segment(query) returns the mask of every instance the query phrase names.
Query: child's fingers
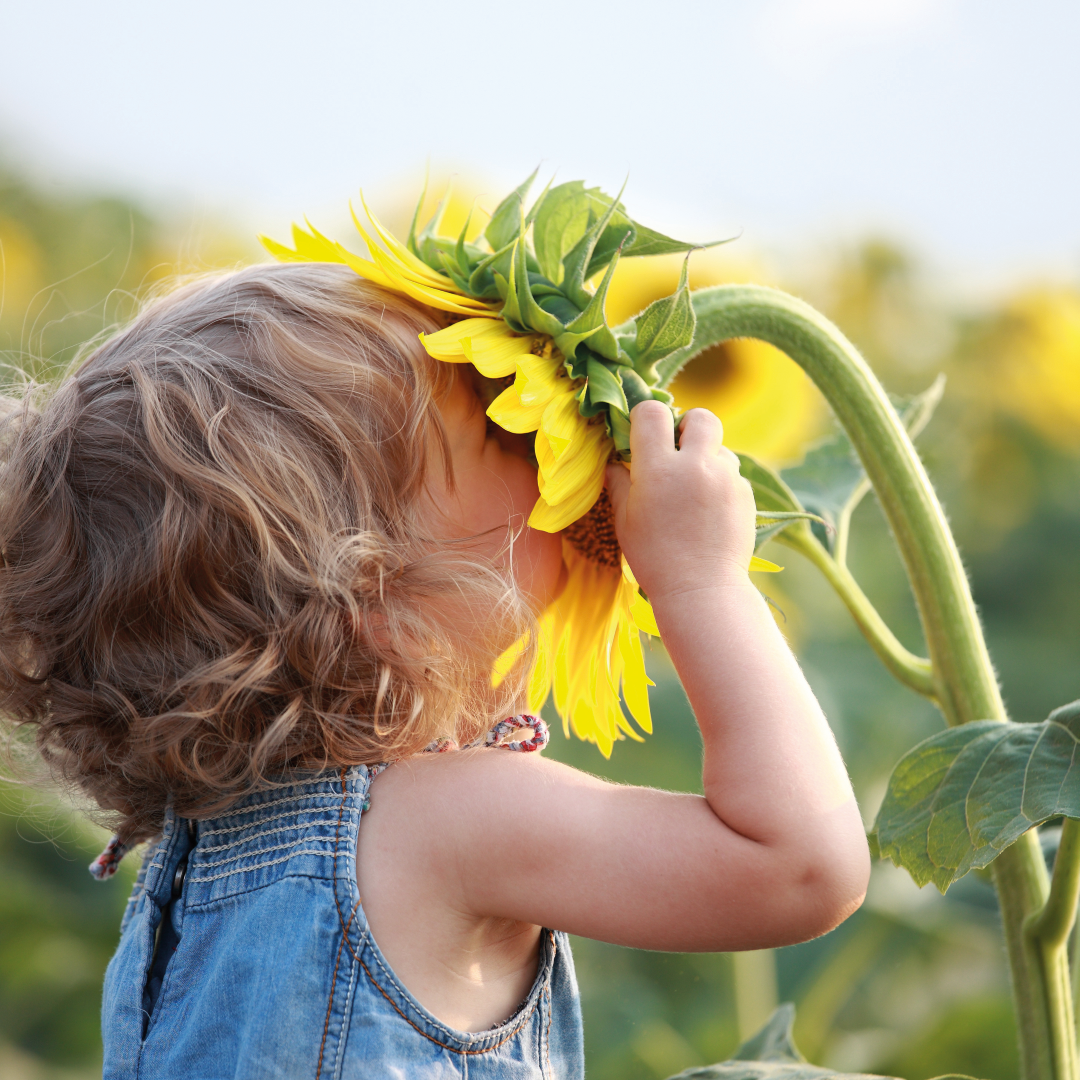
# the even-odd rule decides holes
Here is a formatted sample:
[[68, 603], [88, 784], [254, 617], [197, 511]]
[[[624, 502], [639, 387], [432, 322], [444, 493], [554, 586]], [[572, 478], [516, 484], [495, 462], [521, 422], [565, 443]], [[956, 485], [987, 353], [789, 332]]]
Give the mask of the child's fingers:
[[671, 413], [667, 406], [658, 401], [649, 400], [638, 403], [631, 412], [630, 441], [631, 458], [634, 466], [647, 465], [675, 452], [674, 428]]
[[605, 487], [611, 500], [617, 523], [621, 518], [629, 491], [631, 481], [629, 468], [622, 462], [609, 463], [606, 469]]
[[715, 455], [720, 451], [723, 445], [723, 424], [711, 411], [704, 408], [695, 408], [688, 411], [681, 419], [679, 444], [680, 450]]

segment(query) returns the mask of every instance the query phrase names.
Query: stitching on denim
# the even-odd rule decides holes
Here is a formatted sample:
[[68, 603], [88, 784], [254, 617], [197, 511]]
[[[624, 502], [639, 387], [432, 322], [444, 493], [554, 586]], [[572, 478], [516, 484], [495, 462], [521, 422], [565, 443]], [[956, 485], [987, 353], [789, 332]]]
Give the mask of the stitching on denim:
[[337, 1051], [332, 1075], [334, 1080], [342, 1080], [342, 1073], [348, 1037], [351, 1031], [352, 1014], [355, 1004], [355, 996], [357, 984], [357, 969], [355, 964], [350, 964], [347, 994], [342, 1007], [342, 1017], [337, 1038]]
[[324, 778], [320, 780], [313, 780], [274, 790], [281, 793], [265, 801], [245, 804], [223, 812], [208, 820], [222, 820], [248, 813], [254, 813], [265, 807], [291, 801], [313, 798], [328, 798], [337, 799], [337, 794], [332, 791], [299, 795], [288, 794], [302, 787], [309, 787], [316, 784], [325, 784], [334, 782]]
[[[225, 828], [204, 830], [200, 832], [200, 837], [208, 837], [233, 833], [255, 828], [283, 818], [291, 818], [303, 814], [325, 814], [328, 822], [333, 821], [333, 812], [336, 808], [339, 800], [333, 795], [333, 801], [330, 805], [305, 808], [299, 808], [267, 817], [261, 817], [247, 824], [230, 826]], [[235, 840], [231, 843], [245, 843], [247, 838], [242, 840]], [[267, 803], [266, 806], [280, 805]], [[300, 824], [296, 827], [305, 827]]]
[[[343, 939], [354, 959], [358, 963], [374, 986], [402, 1019], [425, 1038], [451, 1052], [464, 1055], [475, 1056], [488, 1053], [503, 1045], [522, 1031], [531, 1020], [538, 1006], [539, 994], [532, 1008], [523, 1017], [521, 1023], [498, 1042], [480, 1049], [465, 1049], [449, 1045], [431, 1035], [412, 1020], [386, 992], [372, 974], [362, 958], [357, 954], [348, 938], [348, 925], [345, 921], [337, 894], [337, 853], [341, 824], [345, 807], [346, 779], [346, 771], [342, 768], [341, 777], [343, 792], [334, 843], [333, 886], [335, 903], [343, 933]], [[354, 913], [359, 907], [361, 902], [359, 899], [353, 909]], [[450, 1033], [447, 1029], [439, 1025], [441, 1029]]]
[[553, 1004], [550, 983], [544, 987], [547, 1000], [547, 1021], [544, 1039], [544, 1054], [548, 1073], [551, 1074], [550, 1047], [550, 1039], [553, 1009]]
[[330, 842], [330, 836], [299, 836], [294, 839], [270, 846], [237, 853], [221, 859], [198, 863], [198, 869], [203, 870], [217, 868], [242, 859], [261, 856], [275, 851], [279, 851], [308, 842]]
[[[315, 1080], [319, 1080], [321, 1073], [326, 1041], [332, 1012], [332, 1008], [336, 986], [336, 982], [344, 940], [343, 936], [338, 949], [332, 977], [327, 1009], [315, 1076]], [[355, 906], [353, 911], [350, 915], [349, 924], [350, 926], [355, 915]]]
[[[222, 844], [210, 846], [201, 849], [204, 854], [239, 848], [237, 847], [268, 836], [280, 834], [285, 832], [316, 828], [325, 823], [317, 821], [309, 821], [267, 829], [262, 832], [253, 834], [244, 838], [234, 839]], [[276, 817], [291, 817], [291, 814], [283, 814]], [[265, 824], [265, 822], [260, 822], [256, 824]], [[325, 824], [329, 824], [329, 818]]]
[[217, 880], [237, 874], [256, 870], [286, 862], [293, 858], [308, 855], [314, 855], [329, 858], [337, 858], [333, 852], [322, 850], [302, 850], [292, 852], [285, 856], [249, 866], [242, 866], [219, 874], [200, 877], [190, 877], [186, 880], [190, 882], [208, 882]]

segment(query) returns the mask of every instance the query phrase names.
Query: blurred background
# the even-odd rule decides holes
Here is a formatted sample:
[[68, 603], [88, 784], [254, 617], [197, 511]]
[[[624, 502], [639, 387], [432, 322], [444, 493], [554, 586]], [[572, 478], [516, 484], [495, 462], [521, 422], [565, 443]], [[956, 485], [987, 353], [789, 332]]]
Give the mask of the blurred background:
[[[144, 292], [174, 274], [258, 260], [257, 231], [285, 239], [289, 222], [303, 215], [351, 246], [346, 203], [362, 182], [375, 210], [400, 228], [430, 160], [434, 187], [457, 173], [456, 213], [492, 204], [536, 166], [616, 190], [629, 173], [626, 204], [643, 223], [686, 239], [739, 238], [692, 260], [692, 284], [751, 280], [783, 287], [818, 305], [857, 343], [891, 391], [914, 394], [945, 372], [946, 398], [918, 444], [951, 516], [1014, 720], [1036, 720], [1080, 694], [1080, 206], [1077, 199], [1080, 9], [1064, 3], [931, 0], [775, 0], [669, 4], [405, 5], [241, 3], [0, 3], [0, 362], [46, 379], [134, 310]], [[972, 874], [942, 898], [889, 866], [877, 866], [866, 906], [832, 935], [795, 948], [737, 957], [649, 954], [582, 941], [575, 945], [585, 1010], [588, 1074], [594, 1080], [647, 1080], [722, 1058], [783, 999], [798, 1003], [797, 1039], [809, 1058], [837, 1068], [891, 1073], [917, 1080], [950, 1071], [1009, 1080], [1017, 1070], [1004, 960], [991, 886]], [[99, 989], [134, 866], [100, 886], [85, 871], [104, 835], [49, 793], [0, 783], [0, 1075], [7, 1080], [71, 1080], [100, 1074]], [[889, 678], [827, 587], [786, 548], [764, 552], [787, 569], [761, 581], [836, 730], [869, 824], [896, 758], [941, 724], [933, 708]], [[766, 346], [743, 341], [701, 357], [674, 384], [678, 401], [715, 408], [734, 447], [784, 466], [831, 429], [825, 406], [794, 364]], [[556, 733], [549, 753], [615, 779], [699, 791], [700, 746], [693, 719], [661, 648], [653, 648], [655, 736], [617, 745], [610, 761]], [[871, 497], [857, 510], [849, 564], [907, 647], [921, 648], [917, 619], [886, 528]], [[679, 263], [656, 259], [621, 266], [608, 311], [616, 322], [675, 286]]]

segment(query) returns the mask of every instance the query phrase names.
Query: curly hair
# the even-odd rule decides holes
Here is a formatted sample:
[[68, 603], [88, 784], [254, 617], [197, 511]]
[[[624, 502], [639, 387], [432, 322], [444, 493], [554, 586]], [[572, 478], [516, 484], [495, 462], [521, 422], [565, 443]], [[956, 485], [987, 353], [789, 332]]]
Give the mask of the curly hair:
[[[89, 794], [131, 842], [159, 832], [169, 800], [181, 816], [208, 816], [254, 788], [305, 770], [407, 757], [439, 737], [471, 739], [520, 693], [521, 670], [493, 692], [489, 680], [495, 656], [529, 629], [531, 613], [504, 571], [453, 543], [435, 543], [423, 526], [424, 479], [428, 468], [451, 468], [437, 401], [446, 369], [425, 355], [416, 334], [438, 328], [433, 312], [362, 281], [340, 265], [261, 265], [187, 284], [149, 304], [132, 323], [99, 347], [53, 388], [31, 388], [0, 423], [0, 710], [15, 728], [32, 725], [38, 749], [56, 776]], [[472, 626], [444, 614], [450, 609], [486, 613]]]

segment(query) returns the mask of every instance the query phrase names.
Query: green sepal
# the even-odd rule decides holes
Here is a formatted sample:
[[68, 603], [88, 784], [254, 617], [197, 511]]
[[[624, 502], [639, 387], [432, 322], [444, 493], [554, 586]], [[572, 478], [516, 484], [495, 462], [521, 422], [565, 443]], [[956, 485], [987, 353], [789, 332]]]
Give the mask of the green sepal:
[[529, 329], [555, 337], [563, 332], [563, 323], [554, 315], [540, 307], [532, 294], [525, 236], [526, 227], [523, 208], [520, 214], [520, 229], [518, 239], [515, 245], [512, 266], [511, 286], [516, 298], [516, 318]]
[[627, 399], [619, 378], [601, 359], [590, 356], [587, 361], [587, 396], [592, 405], [606, 404], [629, 415], [629, 408]]
[[647, 400], [654, 400], [652, 389], [647, 385], [637, 372], [629, 368], [621, 368], [620, 373], [621, 384], [627, 401], [627, 415], [639, 402]]
[[470, 210], [463, 227], [459, 235], [455, 249], [455, 254], [459, 270], [465, 281], [465, 285], [461, 287], [467, 290], [468, 280], [471, 274], [471, 266], [466, 241], [466, 236], [476, 204]]
[[709, 248], [730, 242], [734, 237], [705, 243], [691, 243], [679, 241], [647, 228], [632, 220], [635, 231], [634, 241], [624, 250], [624, 255], [633, 257], [690, 252]]
[[420, 213], [427, 194], [429, 183], [429, 170], [425, 169], [424, 183], [412, 217], [406, 243], [408, 250], [415, 256], [419, 258], [420, 254], [417, 244], [416, 233]]
[[576, 319], [565, 328], [555, 341], [556, 345], [565, 356], [573, 357], [579, 344], [588, 340], [590, 349], [614, 363], [629, 363], [629, 358], [620, 350], [618, 342], [607, 325], [604, 310], [605, 301], [618, 260], [617, 256], [610, 264], [601, 285], [592, 296], [587, 306]]
[[439, 252], [445, 243], [445, 239], [438, 233], [452, 192], [452, 184], [448, 184], [447, 188], [440, 200], [433, 215], [425, 225], [415, 241], [417, 249], [416, 254], [430, 267], [439, 272], [443, 271]]
[[630, 454], [630, 424], [629, 417], [615, 409], [609, 409], [607, 416], [609, 433], [613, 440], [617, 451], [624, 460], [629, 460]]
[[444, 273], [463, 291], [467, 291], [468, 281], [460, 272], [456, 258], [449, 255], [444, 251], [440, 250], [438, 254], [440, 261], [440, 272]]
[[554, 283], [561, 284], [564, 277], [563, 259], [586, 233], [593, 219], [591, 201], [581, 181], [571, 181], [550, 189], [536, 204], [532, 240], [541, 272]]
[[524, 201], [539, 170], [539, 165], [535, 171], [516, 189], [500, 202], [486, 228], [484, 235], [496, 253], [510, 244], [520, 235]]
[[[485, 257], [473, 268], [469, 280], [469, 293], [474, 296], [485, 298], [503, 298], [504, 293], [499, 291], [495, 284], [495, 273], [501, 274], [504, 279], [509, 275], [510, 262], [513, 256], [514, 241], [512, 241], [502, 248]], [[494, 290], [494, 295], [488, 290]]]
[[542, 296], [536, 302], [546, 311], [558, 318], [564, 326], [574, 321], [581, 313], [580, 309], [560, 293]]
[[[519, 308], [515, 280], [515, 265], [516, 259], [512, 259], [509, 268], [509, 278], [504, 278], [499, 272], [494, 272], [493, 276], [503, 303], [500, 314], [514, 332], [527, 333], [529, 329], [524, 325]], [[516, 240], [515, 247], [519, 244], [521, 240]]]
[[671, 353], [692, 343], [696, 323], [696, 318], [691, 301], [688, 280], [689, 258], [683, 264], [678, 287], [674, 293], [651, 304], [635, 318], [636, 334], [632, 355], [635, 369], [649, 384], [657, 382], [656, 363]]
[[[587, 269], [592, 261], [598, 241], [615, 214], [618, 206], [618, 199], [610, 200], [597, 189], [591, 189], [584, 194], [605, 207], [604, 212], [586, 232], [563, 259], [564, 275], [562, 281], [564, 292], [583, 309], [587, 307], [591, 297], [584, 284], [588, 277]], [[624, 229], [626, 237], [633, 231], [628, 220]], [[625, 181], [619, 195], [625, 188]]]

